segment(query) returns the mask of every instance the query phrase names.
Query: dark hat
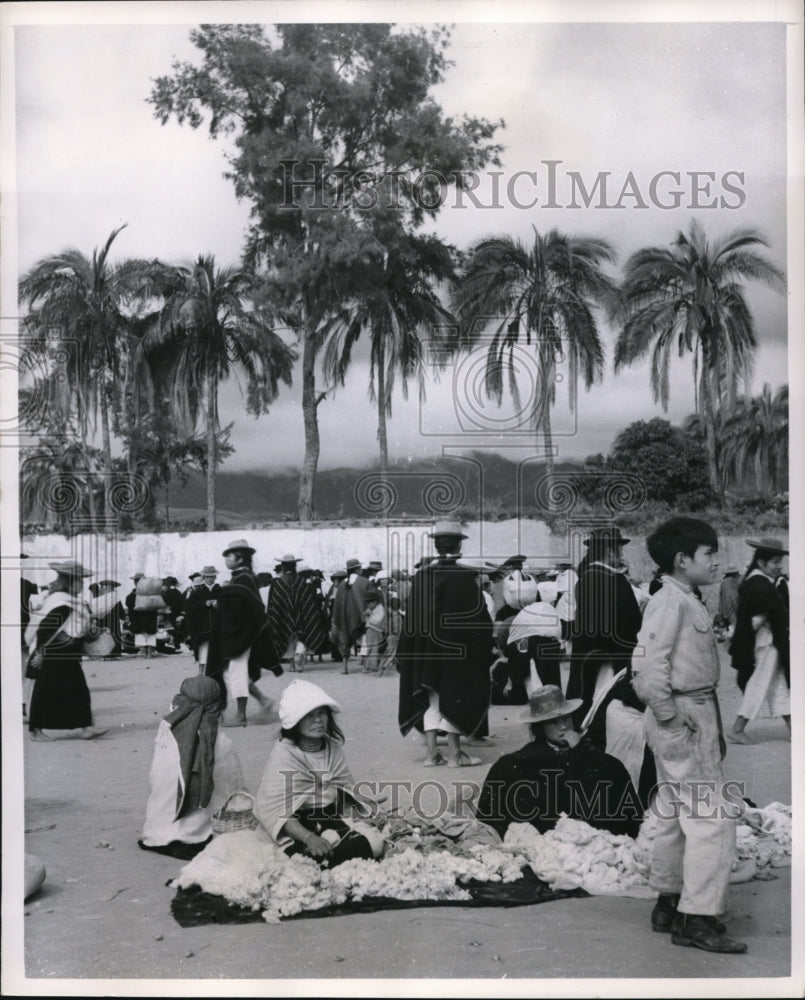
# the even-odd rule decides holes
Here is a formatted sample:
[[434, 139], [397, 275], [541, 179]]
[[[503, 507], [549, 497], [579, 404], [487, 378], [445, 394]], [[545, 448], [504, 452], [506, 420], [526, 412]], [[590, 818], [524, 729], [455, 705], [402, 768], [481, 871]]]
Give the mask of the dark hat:
[[244, 551], [253, 554], [257, 551], [252, 547], [251, 547], [245, 539], [237, 539], [229, 544], [223, 551], [221, 554], [225, 556], [229, 553], [235, 551]]
[[776, 555], [789, 555], [789, 550], [783, 547], [782, 541], [776, 538], [767, 537], [763, 537], [758, 540], [746, 540], [748, 545], [758, 550], [772, 552]]
[[368, 567], [379, 570], [383, 568], [382, 562], [373, 560], [368, 563]]
[[105, 579], [98, 582], [98, 586], [107, 586], [112, 588], [116, 588], [122, 586], [119, 582], [109, 579]]
[[279, 564], [292, 563], [297, 563], [302, 561], [300, 557], [296, 557], [291, 553], [286, 553], [278, 560]]
[[135, 583], [141, 579], [143, 579], [145, 575], [143, 572], [138, 571], [129, 578], [136, 582]]
[[546, 685], [536, 689], [530, 696], [528, 709], [523, 713], [522, 718], [532, 723], [545, 721], [570, 715], [576, 711], [582, 704], [582, 699], [565, 699], [560, 688], [554, 685]]
[[347, 572], [355, 569], [360, 569], [362, 564], [359, 559], [352, 558], [347, 561], [346, 566]]
[[49, 563], [49, 567], [56, 572], [65, 576], [74, 577], [88, 577], [94, 575], [94, 572], [85, 568], [81, 563], [75, 560], [64, 560]]
[[178, 580], [173, 576], [168, 576], [163, 579], [163, 586], [174, 587], [178, 586]]
[[329, 574], [331, 579], [335, 580], [336, 579], [341, 579], [345, 578], [347, 574], [345, 570], [336, 570]]
[[615, 544], [624, 545], [632, 540], [621, 535], [619, 527], [615, 526], [613, 527], [596, 528], [591, 530], [588, 538], [584, 540], [584, 544], [593, 547], [608, 544]]
[[367, 589], [365, 593], [365, 600], [372, 600], [379, 601], [381, 596], [379, 590], [373, 587]]
[[573, 567], [572, 563], [566, 561], [556, 562], [556, 569], [560, 571], [562, 570], [569, 569]]
[[189, 580], [193, 581], [202, 577], [202, 575], [199, 571], [194, 573], [190, 574], [188, 578]]

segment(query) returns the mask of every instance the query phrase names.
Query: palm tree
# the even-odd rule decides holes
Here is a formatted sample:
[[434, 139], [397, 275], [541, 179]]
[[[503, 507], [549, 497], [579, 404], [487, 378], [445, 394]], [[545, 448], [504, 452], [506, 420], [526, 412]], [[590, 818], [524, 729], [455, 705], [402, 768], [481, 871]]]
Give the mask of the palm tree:
[[109, 405], [110, 394], [117, 375], [120, 337], [126, 323], [124, 304], [130, 292], [132, 277], [136, 270], [132, 262], [113, 264], [108, 260], [112, 244], [125, 225], [110, 234], [104, 246], [88, 257], [77, 249], [68, 249], [39, 261], [24, 275], [19, 284], [19, 300], [31, 308], [24, 322], [27, 348], [32, 354], [51, 361], [58, 354], [64, 378], [52, 403], [66, 419], [73, 410], [84, 452], [88, 455], [88, 437], [95, 428], [98, 411], [101, 417], [103, 466], [107, 484], [111, 483], [113, 473], [112, 464]]
[[451, 314], [442, 304], [433, 286], [454, 277], [451, 249], [435, 237], [409, 235], [399, 228], [385, 230], [368, 250], [361, 264], [357, 291], [346, 302], [330, 324], [331, 333], [324, 355], [324, 371], [336, 383], [344, 385], [354, 346], [365, 329], [370, 337], [370, 370], [369, 399], [377, 405], [378, 435], [381, 476], [388, 471], [387, 418], [392, 415], [392, 399], [396, 378], [400, 377], [403, 397], [407, 399], [409, 378], [416, 378], [420, 402], [425, 399], [426, 344], [422, 336], [436, 337], [440, 328], [455, 324]]
[[166, 345], [176, 357], [171, 372], [171, 404], [179, 422], [189, 433], [196, 424], [203, 404], [206, 439], [207, 531], [215, 530], [215, 479], [218, 456], [215, 437], [220, 430], [218, 415], [218, 390], [221, 383], [232, 374], [246, 376], [247, 410], [256, 416], [266, 411], [278, 394], [280, 381], [290, 386], [294, 352], [274, 331], [266, 313], [245, 307], [253, 284], [249, 271], [233, 268], [216, 268], [213, 255], [201, 255], [191, 267], [166, 267], [155, 265], [149, 279], [140, 289], [143, 296], [161, 295], [165, 302], [159, 320], [145, 336], [144, 345], [150, 352]]
[[509, 236], [487, 237], [471, 246], [466, 263], [453, 291], [452, 305], [461, 323], [458, 346], [475, 346], [490, 323], [495, 324], [487, 353], [485, 387], [488, 395], [501, 403], [506, 373], [512, 394], [517, 398], [513, 349], [523, 342], [536, 353], [540, 385], [534, 396], [532, 416], [535, 432], [543, 434], [546, 462], [546, 495], [551, 498], [554, 468], [551, 423], [551, 409], [556, 399], [555, 384], [557, 357], [567, 351], [571, 367], [570, 406], [576, 407], [576, 379], [580, 373], [587, 389], [603, 375], [604, 353], [594, 306], [603, 306], [612, 315], [619, 304], [616, 283], [601, 270], [604, 264], [614, 262], [615, 254], [609, 243], [597, 238], [567, 236], [553, 229], [544, 236], [535, 229], [533, 243], [529, 246]]
[[788, 467], [788, 385], [783, 385], [773, 396], [770, 385], [765, 383], [761, 395], [747, 400], [740, 400], [724, 422], [722, 447], [729, 463], [738, 477], [745, 476], [751, 463], [753, 469], [757, 492], [765, 494], [777, 491], [781, 473]]
[[620, 332], [616, 346], [615, 371], [643, 358], [651, 351], [650, 379], [654, 396], [666, 410], [670, 394], [669, 367], [671, 350], [676, 346], [679, 356], [690, 353], [693, 357], [696, 410], [704, 418], [710, 483], [714, 491], [721, 493], [714, 422], [715, 414], [725, 401], [730, 408], [735, 403], [739, 383], [749, 384], [757, 342], [754, 323], [743, 293], [742, 281], [759, 280], [772, 287], [781, 285], [782, 275], [776, 266], [755, 248], [769, 245], [755, 230], [738, 230], [711, 244], [697, 221], [692, 219], [687, 235], [680, 231], [670, 247], [650, 247], [638, 251], [627, 261], [622, 289], [623, 304]]

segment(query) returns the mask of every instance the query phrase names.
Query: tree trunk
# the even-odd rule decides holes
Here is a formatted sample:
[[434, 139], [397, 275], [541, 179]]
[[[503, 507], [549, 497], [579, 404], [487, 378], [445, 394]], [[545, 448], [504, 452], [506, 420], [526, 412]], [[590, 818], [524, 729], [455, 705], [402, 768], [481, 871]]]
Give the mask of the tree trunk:
[[169, 495], [169, 480], [165, 479], [165, 528], [168, 533], [170, 530], [170, 518]]
[[715, 427], [711, 392], [709, 380], [705, 378], [702, 382], [702, 406], [705, 429], [705, 438], [709, 481], [712, 490], [718, 497], [720, 503], [723, 507], [724, 493], [718, 468], [716, 449]]
[[315, 378], [315, 364], [316, 352], [313, 341], [314, 337], [311, 331], [305, 328], [303, 333], [304, 339], [302, 365], [302, 404], [305, 439], [305, 455], [300, 477], [298, 500], [298, 520], [303, 523], [311, 522], [314, 515], [314, 485], [320, 451], [320, 440], [317, 417], [317, 406]]
[[547, 506], [550, 511], [554, 505], [554, 463], [552, 441], [551, 412], [551, 402], [550, 395], [554, 371], [552, 361], [548, 361], [541, 351], [538, 357], [540, 367], [542, 398], [534, 402], [537, 407], [536, 415], [536, 428], [537, 434], [542, 431], [545, 453], [545, 486], [544, 495], [547, 499]]
[[388, 450], [386, 417], [387, 409], [385, 370], [385, 346], [382, 335], [378, 345], [378, 387], [377, 391], [378, 405], [378, 436], [380, 455], [380, 471], [384, 478], [388, 470]]
[[100, 396], [102, 431], [102, 438], [104, 461], [104, 513], [106, 517], [114, 519], [117, 512], [113, 509], [108, 509], [106, 498], [111, 490], [113, 473], [111, 451], [108, 404], [106, 396], [105, 385], [100, 388]]
[[216, 527], [215, 492], [216, 453], [215, 430], [216, 404], [216, 381], [214, 371], [208, 374], [207, 391], [206, 436], [207, 466], [206, 486], [207, 502], [207, 531], [215, 531]]

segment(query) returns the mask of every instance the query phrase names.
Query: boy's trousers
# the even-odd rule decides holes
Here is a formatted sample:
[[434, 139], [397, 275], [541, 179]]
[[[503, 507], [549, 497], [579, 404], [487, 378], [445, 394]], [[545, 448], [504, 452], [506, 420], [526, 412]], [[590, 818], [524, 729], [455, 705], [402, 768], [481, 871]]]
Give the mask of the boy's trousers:
[[657, 816], [657, 832], [653, 843], [650, 884], [658, 893], [681, 894], [678, 908], [682, 913], [714, 916], [723, 912], [735, 851], [735, 821], [741, 810], [742, 800], [737, 786], [725, 788], [722, 766], [722, 741], [718, 708], [714, 692], [674, 694], [678, 711], [692, 720], [697, 727], [694, 732], [686, 725], [677, 730], [659, 726], [649, 708], [645, 713], [646, 737], [656, 759], [658, 790], [653, 808]]

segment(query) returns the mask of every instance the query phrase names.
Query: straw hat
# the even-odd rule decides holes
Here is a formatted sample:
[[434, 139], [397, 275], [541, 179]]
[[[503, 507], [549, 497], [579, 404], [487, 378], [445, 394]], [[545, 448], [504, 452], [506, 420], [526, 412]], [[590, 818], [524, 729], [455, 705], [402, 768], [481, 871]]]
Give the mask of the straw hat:
[[739, 574], [740, 570], [737, 566], [733, 564], [729, 564], [725, 570], [725, 575]]
[[535, 690], [530, 696], [528, 709], [523, 713], [522, 718], [530, 723], [543, 722], [573, 714], [582, 704], [582, 699], [565, 699], [560, 688], [554, 685], [545, 685]]
[[200, 576], [217, 576], [217, 569], [211, 565], [207, 565], [209, 566], [204, 566], [201, 572]]
[[49, 567], [56, 572], [65, 576], [74, 577], [88, 577], [94, 575], [94, 571], [88, 570], [79, 562], [75, 560], [64, 560], [49, 563]]
[[307, 681], [295, 679], [284, 690], [279, 700], [278, 712], [282, 728], [287, 730], [292, 728], [310, 712], [317, 708], [325, 706], [338, 714], [341, 710], [340, 705], [331, 698], [317, 685]]
[[291, 553], [286, 553], [277, 561], [281, 564], [288, 563], [297, 563], [302, 561], [300, 557], [296, 557]]
[[430, 534], [431, 539], [444, 536], [453, 536], [465, 539], [469, 537], [463, 532], [461, 523], [457, 521], [442, 520], [436, 523], [433, 530]]
[[253, 554], [257, 551], [252, 547], [251, 547], [245, 539], [237, 539], [229, 544], [223, 551], [221, 555], [225, 556], [229, 553], [235, 551], [244, 551]]
[[757, 540], [746, 539], [747, 544], [753, 548], [771, 552], [781, 555], [789, 555], [789, 550], [783, 547], [782, 541], [776, 538], [767, 537], [763, 537]]

